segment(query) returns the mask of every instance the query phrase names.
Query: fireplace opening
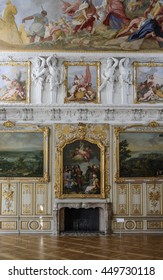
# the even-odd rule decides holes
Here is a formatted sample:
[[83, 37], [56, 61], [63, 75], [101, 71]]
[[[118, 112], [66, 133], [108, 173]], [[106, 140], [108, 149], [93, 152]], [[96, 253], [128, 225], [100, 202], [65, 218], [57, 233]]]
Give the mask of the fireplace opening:
[[64, 215], [64, 231], [67, 232], [99, 232], [99, 208], [80, 209], [70, 208], [65, 208]]

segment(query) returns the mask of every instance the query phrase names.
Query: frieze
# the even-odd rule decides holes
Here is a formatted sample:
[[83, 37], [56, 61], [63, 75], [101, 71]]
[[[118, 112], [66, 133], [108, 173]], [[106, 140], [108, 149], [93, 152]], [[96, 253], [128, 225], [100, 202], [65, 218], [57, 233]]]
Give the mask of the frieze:
[[0, 108], [0, 121], [10, 120], [16, 122], [25, 122], [52, 123], [66, 123], [64, 122], [73, 123], [77, 122], [100, 123], [132, 123], [147, 123], [153, 120], [159, 121], [163, 121], [163, 111], [161, 107], [158, 107], [155, 109], [152, 108], [134, 109], [130, 107], [123, 108], [118, 106], [113, 106], [109, 109], [105, 106], [92, 107], [86, 108], [63, 106], [59, 107], [47, 106], [28, 106], [24, 107], [20, 106], [18, 107], [13, 105], [11, 106], [7, 106], [4, 108]]

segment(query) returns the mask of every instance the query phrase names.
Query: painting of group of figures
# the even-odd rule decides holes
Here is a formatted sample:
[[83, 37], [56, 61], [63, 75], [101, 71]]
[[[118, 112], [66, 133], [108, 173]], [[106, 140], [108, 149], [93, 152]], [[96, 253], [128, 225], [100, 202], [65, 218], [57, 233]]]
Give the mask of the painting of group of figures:
[[0, 62], [0, 102], [12, 102], [27, 103], [29, 102], [29, 98], [30, 78], [30, 63], [28, 62], [20, 62], [22, 63], [16, 62]]
[[65, 146], [63, 153], [63, 194], [68, 195], [97, 195], [101, 194], [101, 187], [102, 183], [101, 176], [101, 151], [99, 147], [95, 144], [85, 140], [78, 140]]
[[135, 86], [135, 102], [138, 103], [159, 103], [163, 101], [163, 63], [155, 63], [151, 62], [153, 63], [134, 63], [135, 81], [134, 80]]
[[0, 6], [2, 13], [0, 20], [0, 50], [12, 50], [17, 49], [28, 50], [33, 49], [38, 50], [42, 49], [46, 50], [50, 49], [57, 50], [69, 50], [73, 51], [80, 50], [92, 50], [96, 51], [119, 50], [161, 50], [163, 46], [163, 33], [162, 29], [163, 21], [163, 1], [155, 0], [67, 0], [53, 1], [55, 0], [28, 0], [24, 1], [18, 0], [1, 0]]
[[65, 103], [70, 102], [83, 102], [81, 103], [88, 102], [98, 103], [100, 102], [99, 93], [100, 79], [99, 75], [100, 67], [99, 68], [100, 64], [99, 62], [78, 62], [74, 63], [69, 62], [65, 62], [64, 64], [66, 69], [66, 79], [65, 83], [66, 89], [66, 94]]

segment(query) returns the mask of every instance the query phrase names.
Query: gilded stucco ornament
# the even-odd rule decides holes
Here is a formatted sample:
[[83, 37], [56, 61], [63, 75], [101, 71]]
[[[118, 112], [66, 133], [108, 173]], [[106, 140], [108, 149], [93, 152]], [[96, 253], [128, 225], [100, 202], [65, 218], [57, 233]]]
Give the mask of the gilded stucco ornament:
[[2, 194], [2, 195], [4, 198], [6, 207], [8, 212], [10, 212], [10, 208], [12, 207], [12, 204], [14, 200], [14, 192], [10, 183], [9, 182], [7, 188], [5, 188], [5, 189]]
[[[56, 175], [55, 194], [57, 198], [104, 198], [110, 196], [110, 188], [108, 182], [108, 161], [109, 155], [108, 151], [109, 143], [109, 126], [104, 124], [99, 125], [79, 123], [74, 125], [68, 124], [64, 124], [56, 125]], [[90, 171], [90, 167], [94, 175], [90, 182], [90, 178], [86, 180], [86, 172]], [[73, 176], [73, 172], [72, 168], [76, 168], [74, 172], [80, 173], [80, 181], [78, 175], [77, 179]], [[69, 189], [67, 189], [67, 184], [69, 184]], [[68, 171], [67, 166], [69, 166], [69, 175]]]
[[10, 127], [8, 128], [13, 127], [15, 126], [15, 123], [11, 121], [7, 120], [9, 121], [4, 122], [3, 125], [5, 127]]

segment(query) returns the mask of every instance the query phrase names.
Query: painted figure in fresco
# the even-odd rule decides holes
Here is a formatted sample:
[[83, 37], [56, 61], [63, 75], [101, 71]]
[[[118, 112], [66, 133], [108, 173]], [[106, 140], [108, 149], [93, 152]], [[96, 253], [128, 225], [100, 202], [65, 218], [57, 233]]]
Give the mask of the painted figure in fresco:
[[143, 4], [143, 0], [130, 0], [127, 5], [128, 10], [133, 12], [140, 9], [141, 7], [142, 9]]
[[56, 22], [52, 21], [46, 26], [46, 31], [44, 41], [51, 41], [56, 42], [65, 39], [67, 35], [72, 33], [72, 28], [71, 28], [69, 23], [64, 16], [60, 19], [60, 20]]
[[106, 13], [107, 13], [106, 17], [103, 22], [104, 25], [108, 26], [113, 29], [118, 30], [124, 25], [128, 25], [130, 21], [130, 20], [126, 15], [125, 10], [123, 4], [121, 0], [107, 0], [106, 9]]
[[122, 58], [119, 63], [119, 70], [120, 74], [119, 78], [121, 89], [121, 100], [122, 104], [128, 103], [128, 96], [130, 92], [130, 86], [132, 83], [131, 78], [130, 63], [130, 59], [128, 58]]
[[156, 84], [156, 88], [155, 91], [156, 97], [157, 95], [159, 99], [160, 97], [160, 99], [163, 98], [163, 85], [161, 84], [162, 85]]
[[74, 77], [73, 84], [71, 88], [69, 90], [70, 97], [69, 95], [68, 99], [70, 99], [70, 100], [75, 98], [75, 93], [77, 92], [80, 85], [80, 79], [75, 73]]
[[108, 91], [107, 96], [109, 96], [108, 101], [112, 103], [113, 95], [114, 82], [115, 78], [114, 76], [115, 74], [115, 70], [118, 64], [118, 59], [114, 58], [109, 58], [108, 57], [107, 62], [106, 68], [102, 74], [103, 81], [99, 89], [101, 91], [107, 86], [108, 86], [108, 90], [106, 91]]
[[[158, 1], [154, 0], [150, 3], [152, 4], [145, 10], [144, 15], [145, 18], [143, 22], [139, 28], [138, 31], [129, 36], [128, 41], [131, 41], [137, 39], [153, 37], [158, 37], [162, 38], [163, 36], [163, 31], [161, 25], [160, 27], [161, 15], [163, 20], [163, 6], [162, 8]], [[159, 17], [159, 21], [157, 20]]]
[[62, 4], [62, 9], [63, 13], [67, 15], [73, 17], [76, 11], [77, 10], [78, 10], [81, 3], [81, 0], [77, 0], [72, 3], [70, 3], [66, 1], [61, 0]]
[[17, 79], [12, 79], [14, 80], [9, 79], [6, 75], [2, 75], [2, 79], [4, 82], [6, 86], [4, 90], [3, 88], [3, 95], [0, 99], [6, 101], [4, 100], [9, 101], [24, 100], [25, 98], [25, 93], [20, 83]]
[[155, 88], [152, 84], [152, 83], [151, 81], [148, 85], [148, 89], [149, 87], [148, 91], [144, 94], [144, 96], [139, 98], [139, 101], [149, 101], [153, 100], [158, 99], [158, 97], [156, 98], [155, 92]]
[[162, 25], [163, 21], [163, 6], [161, 6], [158, 0], [152, 0], [149, 6], [145, 11], [143, 16], [134, 19], [130, 21], [130, 24], [125, 28], [121, 30], [120, 31], [117, 35], [117, 37], [126, 35], [130, 35], [129, 36], [127, 41], [130, 42], [134, 40], [136, 40], [146, 38], [154, 38], [159, 42], [163, 41], [163, 29]]
[[86, 66], [86, 69], [84, 75], [80, 75], [80, 76], [75, 74], [74, 77], [73, 83], [69, 90], [68, 89], [69, 97], [66, 99], [71, 100], [84, 100], [91, 101], [95, 100], [96, 96], [96, 93], [92, 86], [92, 81], [91, 72], [89, 66]]
[[36, 36], [40, 38], [38, 39], [41, 41], [45, 40], [44, 39], [46, 28], [46, 24], [47, 26], [49, 22], [47, 17], [47, 12], [44, 10], [42, 10], [41, 13], [37, 13], [31, 16], [30, 16], [23, 18], [22, 23], [25, 23], [26, 20], [33, 20], [33, 22], [29, 28], [29, 34], [27, 34], [31, 37], [30, 41], [31, 43], [35, 42]]
[[47, 80], [50, 84], [51, 101], [51, 103], [57, 103], [58, 91], [58, 90], [60, 83], [60, 72], [58, 68], [58, 60], [56, 56], [52, 55], [47, 58], [47, 64], [49, 71], [49, 73], [47, 77]]
[[91, 33], [93, 31], [94, 21], [99, 18], [95, 7], [91, 0], [84, 0], [82, 4], [80, 5], [78, 9], [75, 13], [73, 17], [72, 25], [75, 26], [73, 30], [74, 33], [79, 32], [77, 31], [83, 30], [85, 29]]
[[138, 83], [137, 88], [138, 97], [138, 101], [144, 101], [142, 102], [148, 101], [152, 101], [156, 100], [158, 101], [162, 99], [163, 97], [163, 85], [160, 83], [156, 82], [155, 76], [152, 74], [147, 74], [146, 76], [146, 80], [140, 83]]

